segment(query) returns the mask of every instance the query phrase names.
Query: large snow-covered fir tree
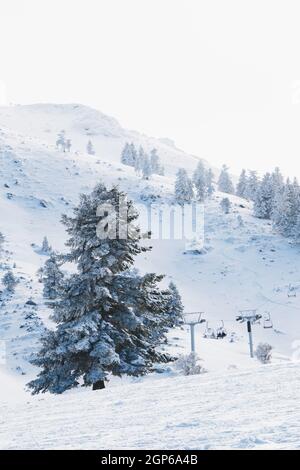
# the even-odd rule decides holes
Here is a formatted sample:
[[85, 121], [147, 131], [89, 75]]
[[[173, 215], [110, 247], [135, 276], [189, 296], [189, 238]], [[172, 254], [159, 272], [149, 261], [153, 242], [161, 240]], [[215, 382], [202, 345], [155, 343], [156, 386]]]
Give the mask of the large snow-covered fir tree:
[[228, 167], [225, 165], [223, 165], [222, 168], [218, 181], [218, 187], [219, 191], [224, 192], [230, 194], [234, 194], [234, 186], [230, 176], [228, 172]]
[[193, 179], [193, 183], [194, 183], [197, 195], [197, 199], [202, 203], [205, 199], [207, 195], [207, 173], [205, 168], [202, 162], [200, 161], [197, 166], [195, 172], [194, 170]]
[[181, 168], [180, 168], [177, 173], [176, 177], [175, 186], [175, 195], [176, 201], [180, 204], [190, 203], [192, 200], [194, 196], [193, 186], [192, 182], [187, 173], [185, 169]]
[[136, 376], [142, 375], [153, 369], [155, 363], [164, 362], [170, 358], [157, 350], [156, 346], [166, 339], [164, 335], [168, 326], [168, 304], [171, 293], [167, 290], [160, 290], [158, 284], [163, 277], [155, 274], [140, 275], [132, 269], [136, 255], [148, 250], [141, 245], [141, 236], [135, 225], [138, 215], [131, 201], [126, 200], [126, 195], [119, 192], [117, 188], [108, 189], [100, 183], [90, 195], [81, 195], [79, 206], [75, 208], [73, 217], [63, 216], [63, 222], [70, 237], [67, 243], [69, 251], [63, 258], [65, 262], [74, 262], [78, 270], [64, 282], [64, 288], [54, 303], [52, 318], [57, 325], [55, 330], [47, 332], [42, 339], [42, 348], [32, 361], [36, 365], [42, 368], [36, 379], [28, 384], [34, 393], [49, 391], [53, 393], [61, 393], [80, 384], [98, 389], [103, 387], [108, 374], [120, 375], [127, 374]]

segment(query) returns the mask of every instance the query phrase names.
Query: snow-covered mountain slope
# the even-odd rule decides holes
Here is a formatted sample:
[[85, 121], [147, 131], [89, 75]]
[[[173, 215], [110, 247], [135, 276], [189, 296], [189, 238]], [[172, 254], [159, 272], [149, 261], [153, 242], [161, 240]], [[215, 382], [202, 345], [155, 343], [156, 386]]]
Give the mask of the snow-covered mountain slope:
[[0, 432], [0, 440], [2, 449], [270, 449], [300, 449], [300, 411], [299, 394], [300, 368], [296, 365], [260, 366], [256, 371], [248, 370], [223, 374], [206, 374], [201, 376], [183, 377], [174, 377], [156, 380], [147, 379], [143, 382], [97, 392], [87, 391], [66, 393], [64, 396], [27, 398], [25, 402], [12, 406], [0, 404], [1, 423]]
[[[60, 220], [62, 213], [70, 212], [77, 201], [80, 192], [89, 192], [100, 179], [108, 185], [117, 184], [137, 202], [154, 195], [164, 202], [173, 198], [174, 173], [181, 165], [191, 171], [196, 167], [198, 159], [172, 147], [168, 142], [162, 142], [122, 129], [116, 121], [88, 108], [76, 105], [36, 105], [0, 108], [0, 231], [6, 236], [5, 253], [1, 258], [0, 278], [9, 265], [19, 280], [14, 297], [7, 297], [5, 293], [0, 294], [0, 341], [5, 342], [6, 352], [6, 364], [0, 364], [0, 379], [9, 386], [0, 388], [0, 400], [17, 399], [24, 385], [37, 371], [28, 364], [28, 356], [36, 346], [44, 324], [48, 324], [49, 311], [44, 302], [36, 272], [48, 258], [39, 250], [45, 234], [54, 249], [63, 251], [66, 235]], [[232, 212], [225, 217], [218, 205], [224, 194], [218, 193], [205, 206], [205, 249], [202, 254], [188, 254], [180, 241], [158, 240], [151, 241], [154, 250], [137, 258], [137, 266], [143, 271], [153, 271], [166, 274], [165, 282], [175, 281], [182, 295], [186, 311], [204, 311], [209, 327], [218, 327], [223, 323], [229, 334], [224, 340], [203, 339], [204, 324], [196, 330], [196, 347], [209, 373], [223, 373], [233, 368], [259, 367], [258, 361], [249, 359], [246, 326], [237, 324], [235, 317], [240, 309], [257, 308], [259, 313], [270, 312], [274, 325], [274, 329], [264, 329], [263, 324], [254, 326], [254, 342], [266, 341], [274, 346], [274, 362], [286, 362], [297, 356], [297, 341], [300, 337], [300, 249], [274, 233], [269, 223], [253, 218], [250, 205], [246, 201], [232, 196]], [[133, 140], [137, 145], [141, 143], [147, 148], [156, 147], [166, 168], [166, 176], [154, 176], [149, 182], [138, 178], [132, 168], [119, 163], [121, 148], [126, 140]], [[177, 330], [170, 333], [172, 350], [179, 353], [186, 352], [189, 347], [188, 330]], [[70, 153], [59, 152], [55, 147], [57, 133], [63, 128], [74, 144]], [[86, 143], [91, 138], [97, 151], [95, 156], [86, 155]], [[289, 284], [295, 287], [296, 297], [287, 297]], [[112, 380], [110, 389], [120, 386], [120, 381]], [[230, 341], [230, 333], [235, 333], [234, 341]]]
[[174, 174], [180, 166], [193, 171], [200, 158], [186, 153], [176, 148], [172, 141], [168, 139], [155, 139], [134, 131], [123, 129], [115, 119], [107, 116], [96, 110], [82, 105], [74, 104], [59, 105], [51, 104], [39, 104], [26, 106], [0, 107], [0, 129], [11, 129], [19, 138], [27, 140], [30, 135], [30, 142], [49, 146], [52, 151], [55, 147], [56, 137], [61, 130], [65, 130], [66, 136], [72, 140], [73, 152], [85, 153], [88, 140], [92, 141], [98, 157], [118, 164], [120, 157], [121, 151], [126, 141], [133, 141], [137, 146], [141, 145], [149, 152], [153, 147], [157, 149], [167, 174]]

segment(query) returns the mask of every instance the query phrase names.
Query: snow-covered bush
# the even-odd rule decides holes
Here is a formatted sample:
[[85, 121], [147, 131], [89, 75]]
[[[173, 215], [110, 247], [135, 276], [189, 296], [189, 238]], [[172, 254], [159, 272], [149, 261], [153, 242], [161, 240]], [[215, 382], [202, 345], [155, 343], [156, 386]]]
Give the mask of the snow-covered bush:
[[207, 372], [205, 368], [199, 363], [200, 359], [196, 353], [192, 352], [190, 354], [186, 355], [181, 355], [175, 362], [175, 367], [181, 374], [186, 376], [193, 375], [198, 375]]
[[223, 198], [221, 201], [220, 206], [222, 210], [224, 213], [225, 214], [229, 214], [231, 207], [231, 203], [229, 199], [227, 198]]
[[95, 150], [92, 142], [90, 141], [92, 140], [89, 140], [87, 146], [87, 153], [90, 155], [95, 155]]
[[255, 354], [257, 358], [261, 363], [266, 364], [271, 362], [272, 352], [273, 347], [270, 344], [266, 343], [259, 343], [255, 352]]

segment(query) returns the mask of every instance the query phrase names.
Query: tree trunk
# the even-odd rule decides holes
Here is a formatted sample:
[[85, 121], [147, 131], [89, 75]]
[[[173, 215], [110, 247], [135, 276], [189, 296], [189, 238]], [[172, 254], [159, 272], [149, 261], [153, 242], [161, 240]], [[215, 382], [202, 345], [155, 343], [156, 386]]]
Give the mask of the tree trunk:
[[92, 390], [98, 390], [103, 389], [105, 388], [105, 384], [104, 380], [99, 380], [93, 384]]

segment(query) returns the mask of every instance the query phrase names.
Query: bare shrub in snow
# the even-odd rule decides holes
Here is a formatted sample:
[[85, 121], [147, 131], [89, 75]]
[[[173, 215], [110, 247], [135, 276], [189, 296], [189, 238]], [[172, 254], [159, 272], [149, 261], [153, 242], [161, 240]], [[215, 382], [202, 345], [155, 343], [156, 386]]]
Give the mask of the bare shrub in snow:
[[257, 358], [261, 363], [266, 364], [271, 362], [272, 352], [273, 347], [270, 344], [266, 343], [259, 343], [255, 352], [255, 354]]
[[205, 368], [199, 363], [200, 359], [196, 353], [192, 352], [191, 353], [187, 355], [183, 355], [178, 358], [175, 363], [175, 367], [181, 374], [186, 376], [193, 375], [198, 375], [207, 372]]

